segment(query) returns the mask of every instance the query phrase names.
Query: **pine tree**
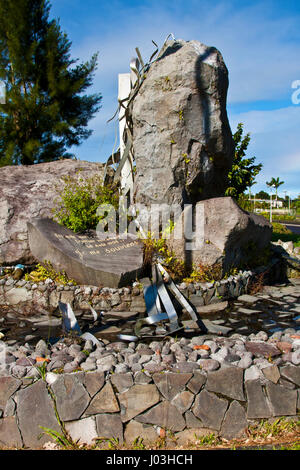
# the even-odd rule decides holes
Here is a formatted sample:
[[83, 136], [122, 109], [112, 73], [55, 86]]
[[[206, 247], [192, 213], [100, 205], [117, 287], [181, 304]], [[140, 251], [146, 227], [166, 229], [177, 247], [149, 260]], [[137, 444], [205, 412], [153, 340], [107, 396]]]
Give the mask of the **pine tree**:
[[0, 0], [0, 79], [6, 84], [6, 97], [5, 104], [0, 104], [0, 166], [11, 164], [31, 164], [73, 157], [67, 150], [70, 146], [79, 145], [93, 132], [86, 128], [89, 121], [100, 108], [101, 94], [85, 94], [86, 89], [91, 86], [93, 77], [97, 66], [97, 53], [86, 63], [77, 64], [78, 60], [71, 59], [71, 43], [61, 29], [57, 19], [49, 20], [50, 8], [49, 0]]

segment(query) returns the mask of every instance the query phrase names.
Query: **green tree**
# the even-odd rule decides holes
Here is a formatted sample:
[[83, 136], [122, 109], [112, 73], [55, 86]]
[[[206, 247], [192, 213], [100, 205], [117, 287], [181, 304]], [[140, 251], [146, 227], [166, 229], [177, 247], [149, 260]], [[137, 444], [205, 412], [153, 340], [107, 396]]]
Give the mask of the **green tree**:
[[78, 59], [72, 59], [70, 51], [71, 43], [61, 30], [58, 20], [49, 20], [50, 8], [49, 0], [0, 0], [0, 79], [6, 84], [6, 103], [0, 105], [0, 166], [11, 164], [31, 164], [73, 157], [66, 149], [79, 145], [93, 132], [87, 129], [88, 122], [100, 108], [101, 94], [85, 94], [87, 88], [91, 86], [93, 77], [97, 66], [97, 53], [86, 63], [78, 63]]
[[228, 184], [225, 193], [226, 196], [231, 196], [237, 199], [250, 187], [254, 184], [255, 178], [262, 168], [262, 164], [254, 164], [256, 157], [246, 158], [246, 151], [250, 142], [250, 134], [243, 135], [243, 123], [238, 123], [237, 130], [233, 136], [235, 144], [235, 153], [232, 167], [228, 174]]
[[300, 214], [300, 193], [297, 198], [292, 201], [292, 205], [291, 203], [293, 209], [295, 209], [297, 214]]
[[268, 200], [270, 199], [270, 197], [268, 193], [262, 190], [260, 192], [256, 193], [256, 197], [257, 199]]
[[278, 193], [278, 189], [283, 183], [284, 185], [284, 181], [280, 181], [280, 179], [279, 177], [275, 178], [273, 176], [269, 182], [266, 182], [267, 186], [276, 188], [275, 189], [276, 199], [276, 204], [277, 206]]

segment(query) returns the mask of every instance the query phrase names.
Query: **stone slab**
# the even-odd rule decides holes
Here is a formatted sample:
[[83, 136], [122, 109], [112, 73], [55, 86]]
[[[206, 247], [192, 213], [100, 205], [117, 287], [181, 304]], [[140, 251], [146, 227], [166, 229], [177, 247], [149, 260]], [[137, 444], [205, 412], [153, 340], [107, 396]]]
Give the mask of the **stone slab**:
[[295, 366], [291, 364], [288, 364], [280, 369], [280, 371], [281, 375], [298, 386], [299, 388], [300, 386], [300, 368], [299, 366]]
[[93, 417], [84, 418], [79, 420], [67, 422], [65, 424], [65, 428], [68, 433], [74, 442], [81, 444], [91, 445], [95, 443], [95, 440], [98, 436], [96, 427], [95, 418]]
[[43, 433], [42, 426], [61, 433], [61, 429], [57, 420], [54, 409], [54, 404], [48, 392], [45, 382], [42, 380], [38, 380], [38, 381], [24, 389], [19, 390], [16, 395], [17, 409], [17, 417], [19, 427], [25, 447], [32, 449], [37, 449], [42, 447], [44, 443], [53, 440], [49, 435]]
[[118, 396], [121, 408], [121, 418], [123, 422], [127, 422], [152, 406], [156, 405], [160, 400], [159, 393], [155, 385], [151, 384], [136, 384], [127, 391], [120, 393]]
[[112, 413], [119, 412], [120, 408], [114, 392], [111, 384], [108, 381], [101, 390], [94, 396], [85, 412], [86, 415], [89, 415], [101, 413]]
[[199, 393], [200, 389], [202, 388], [206, 381], [207, 377], [205, 374], [199, 371], [194, 371], [193, 377], [190, 380], [187, 385], [187, 388], [196, 394]]
[[153, 374], [153, 378], [154, 382], [161, 393], [167, 400], [172, 400], [179, 392], [183, 391], [187, 382], [191, 379], [192, 375], [191, 373], [177, 373], [169, 372], [167, 373], [157, 373]]
[[211, 429], [201, 428], [190, 428], [179, 432], [175, 433], [176, 445], [179, 446], [185, 446], [184, 448], [186, 448], [186, 446], [193, 445], [197, 444], [197, 442], [201, 437], [208, 436], [212, 434], [212, 430]]
[[276, 384], [280, 378], [280, 373], [278, 368], [277, 365], [271, 365], [271, 366], [263, 368], [262, 371], [262, 372], [267, 379]]
[[76, 374], [65, 374], [59, 376], [57, 380], [53, 383], [51, 387], [54, 393], [56, 400], [56, 405], [59, 417], [63, 421], [73, 421], [79, 419], [89, 404], [90, 399], [89, 395]]
[[254, 380], [249, 380], [245, 382], [245, 386], [248, 404], [247, 407], [247, 419], [256, 419], [269, 418], [273, 415], [268, 401], [264, 393], [259, 379]]
[[218, 370], [209, 372], [208, 374], [207, 381], [205, 387], [208, 391], [212, 391], [229, 397], [241, 401], [245, 401], [245, 398], [243, 388], [243, 369], [236, 367], [226, 367]]
[[128, 373], [116, 373], [111, 376], [111, 381], [113, 385], [117, 388], [118, 392], [123, 392], [128, 389], [133, 385], [133, 378], [131, 372], [126, 372]]
[[104, 413], [96, 416], [96, 421], [97, 433], [99, 438], [104, 438], [110, 439], [112, 438], [117, 439], [119, 444], [123, 444], [123, 425], [120, 416], [118, 415]]
[[194, 415], [192, 411], [188, 410], [185, 414], [185, 416], [186, 424], [187, 428], [203, 428], [203, 424], [200, 419], [199, 419]]
[[297, 391], [288, 389], [282, 385], [276, 384], [270, 382], [266, 386], [267, 395], [268, 395], [273, 413], [273, 416], [287, 416], [296, 415], [297, 399]]
[[35, 219], [27, 223], [28, 229], [29, 244], [33, 255], [39, 262], [50, 261], [53, 267], [58, 271], [65, 271], [70, 279], [74, 279], [78, 284], [95, 286], [104, 285], [108, 287], [122, 287], [127, 285], [141, 274], [143, 265], [143, 247], [142, 242], [129, 235], [126, 239], [113, 238], [102, 240], [94, 234], [86, 235], [75, 234], [70, 230], [58, 224], [50, 219]]
[[170, 402], [182, 413], [186, 412], [190, 407], [193, 403], [194, 397], [193, 393], [192, 393], [188, 391], [184, 391], [180, 393]]
[[246, 341], [245, 344], [246, 350], [249, 351], [257, 357], [261, 357], [262, 356], [267, 358], [269, 357], [273, 357], [281, 354], [281, 351], [275, 346], [265, 342], [255, 341]]
[[135, 419], [142, 423], [151, 424], [159, 426], [163, 428], [174, 432], [183, 430], [186, 424], [184, 418], [177, 408], [173, 405], [168, 402], [169, 401], [165, 401], [152, 408], [148, 411], [142, 415], [137, 416]]
[[258, 297], [247, 294], [245, 294], [240, 296], [236, 299], [239, 301], [241, 301], [245, 303], [250, 304], [256, 303], [259, 299]]
[[0, 420], [0, 447], [4, 446], [5, 447], [15, 447], [18, 449], [22, 448], [23, 444], [19, 429], [16, 420], [16, 416], [8, 416]]
[[203, 423], [204, 427], [220, 430], [223, 419], [228, 406], [227, 400], [220, 398], [213, 393], [211, 393], [204, 389], [196, 396], [195, 402], [192, 411], [196, 417], [200, 419]]
[[240, 438], [246, 436], [246, 430], [248, 423], [247, 424], [246, 414], [245, 410], [241, 404], [234, 400], [230, 405], [225, 415], [224, 421], [223, 421], [220, 433], [222, 437], [226, 439]]
[[104, 384], [104, 373], [100, 372], [88, 372], [90, 373], [85, 373], [84, 382], [84, 386], [86, 387], [87, 391], [92, 398], [96, 393], [100, 391]]
[[22, 383], [22, 381], [13, 377], [9, 376], [4, 376], [6, 377], [0, 377], [0, 409], [4, 409], [9, 398], [12, 395], [19, 389]]
[[147, 424], [141, 423], [133, 419], [126, 426], [124, 434], [124, 438], [126, 443], [130, 445], [134, 444], [135, 442], [139, 441], [145, 444], [149, 443], [153, 444], [154, 442], [158, 440], [158, 435], [153, 426]]
[[224, 310], [228, 307], [228, 301], [225, 301], [221, 302], [208, 305], [199, 306], [198, 305], [196, 309], [198, 314], [206, 314], [220, 312]]

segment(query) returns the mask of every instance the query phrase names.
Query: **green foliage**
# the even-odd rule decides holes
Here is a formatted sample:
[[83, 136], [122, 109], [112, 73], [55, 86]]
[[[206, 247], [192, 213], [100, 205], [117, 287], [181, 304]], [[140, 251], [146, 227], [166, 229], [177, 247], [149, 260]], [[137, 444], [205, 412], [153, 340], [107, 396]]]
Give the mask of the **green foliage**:
[[39, 374], [42, 380], [46, 381], [47, 366], [47, 362], [46, 360], [40, 365], [36, 365], [35, 367]]
[[273, 233], [281, 234], [285, 234], [289, 235], [293, 232], [288, 229], [287, 229], [285, 225], [279, 223], [273, 222], [272, 225], [273, 229]]
[[93, 55], [90, 61], [77, 64], [77, 60], [71, 59], [71, 43], [63, 32], [57, 20], [49, 20], [50, 6], [48, 0], [0, 0], [0, 79], [6, 83], [6, 104], [0, 104], [0, 166], [11, 164], [31, 164], [73, 157], [67, 150], [70, 146], [77, 145], [90, 136], [91, 131], [87, 129], [88, 122], [100, 108], [101, 94], [85, 94], [86, 89], [92, 85], [92, 79], [97, 66], [97, 54]]
[[233, 136], [235, 144], [235, 153], [232, 167], [228, 174], [228, 185], [224, 195], [231, 196], [238, 199], [240, 195], [244, 193], [245, 190], [253, 185], [255, 178], [262, 168], [262, 164], [254, 165], [255, 157], [245, 158], [247, 148], [250, 142], [250, 134], [248, 133], [243, 137], [243, 123], [238, 123], [237, 130]]
[[197, 282], [210, 282], [220, 280], [222, 279], [222, 264], [216, 263], [213, 265], [198, 264], [197, 266], [193, 266], [192, 270], [188, 277], [184, 278], [183, 281], [188, 283]]
[[243, 246], [242, 250], [243, 252], [243, 262], [240, 267], [242, 269], [252, 269], [259, 266], [265, 266], [269, 263], [271, 256], [271, 252], [269, 246], [261, 250], [259, 250], [256, 243], [251, 239], [247, 244]]
[[239, 207], [246, 211], [250, 211], [249, 212], [253, 210], [253, 204], [249, 199], [249, 198], [246, 194], [242, 193], [243, 194], [240, 194], [237, 200]]
[[293, 209], [296, 210], [297, 215], [298, 214], [300, 214], [300, 195], [298, 195], [298, 198], [293, 201], [292, 206], [293, 204]]
[[276, 242], [276, 241], [280, 240], [284, 242], [291, 241], [293, 242], [295, 248], [296, 247], [300, 247], [300, 235], [292, 232], [285, 227], [284, 225], [277, 223], [272, 222], [272, 227], [273, 225], [272, 241]]
[[146, 448], [144, 444], [143, 439], [142, 437], [137, 437], [134, 441], [132, 445], [132, 448], [135, 450], [145, 450]]
[[76, 284], [74, 280], [70, 280], [65, 272], [56, 272], [52, 265], [49, 261], [45, 260], [43, 265], [38, 263], [35, 269], [29, 273], [26, 273], [24, 277], [26, 281], [37, 283], [45, 281], [47, 279], [52, 279], [55, 283], [66, 285], [71, 282], [71, 283]]
[[283, 183], [284, 185], [284, 181], [280, 181], [280, 178], [278, 177], [276, 178], [272, 177], [270, 181], [271, 182], [266, 182], [267, 186], [272, 187], [274, 187], [276, 191], [276, 197], [277, 195], [278, 189]]
[[213, 433], [208, 434], [203, 436], [198, 436], [195, 432], [195, 440], [196, 440], [195, 444], [196, 444], [199, 446], [212, 446], [217, 444], [220, 443], [220, 439]]
[[[295, 216], [286, 214], [283, 214], [273, 213], [272, 219], [276, 222], [277, 221], [291, 221], [295, 220]], [[268, 212], [259, 212], [259, 215], [261, 215], [265, 217], [268, 221], [270, 218], [270, 213]]]
[[95, 229], [101, 217], [97, 215], [97, 209], [102, 204], [109, 204], [118, 210], [119, 198], [119, 194], [116, 186], [108, 185], [103, 185], [100, 176], [96, 175], [87, 179], [72, 177], [63, 177], [60, 185], [56, 186], [58, 197], [55, 202], [56, 205], [53, 210], [54, 217], [58, 223], [70, 229], [74, 232], [79, 232], [91, 229]]
[[79, 445], [75, 442], [65, 433], [61, 433], [50, 428], [44, 427], [45, 426], [40, 426], [40, 427], [43, 431], [42, 435], [43, 434], [45, 434], [52, 438], [60, 447], [67, 449], [73, 449], [71, 450], [79, 449]]
[[286, 433], [299, 430], [300, 421], [290, 421], [283, 417], [280, 417], [273, 422], [263, 419], [258, 423], [252, 426], [249, 426], [249, 435], [253, 438], [257, 437], [265, 439], [265, 438], [272, 437], [284, 436]]
[[144, 246], [144, 261], [145, 265], [151, 264], [154, 256], [157, 255], [163, 259], [163, 263], [167, 270], [173, 278], [177, 281], [188, 275], [188, 269], [185, 265], [184, 261], [177, 258], [172, 250], [169, 249], [165, 238], [158, 238], [160, 239], [153, 238], [153, 233], [152, 235], [149, 231], [146, 239], [142, 239]]
[[270, 199], [270, 195], [266, 192], [262, 190], [260, 192], [256, 193], [256, 196], [254, 196], [258, 199], [268, 200]]

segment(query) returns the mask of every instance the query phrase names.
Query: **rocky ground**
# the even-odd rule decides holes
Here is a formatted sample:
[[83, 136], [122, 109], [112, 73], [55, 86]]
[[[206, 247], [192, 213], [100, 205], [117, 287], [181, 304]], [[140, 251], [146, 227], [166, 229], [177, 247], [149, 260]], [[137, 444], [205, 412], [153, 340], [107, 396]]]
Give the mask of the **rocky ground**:
[[19, 378], [32, 377], [40, 377], [41, 373], [47, 373], [50, 381], [52, 373], [73, 372], [78, 370], [117, 373], [131, 372], [135, 375], [141, 372], [148, 374], [165, 370], [185, 372], [191, 372], [198, 369], [208, 372], [227, 366], [234, 366], [244, 369], [246, 379], [261, 378], [276, 373], [276, 366], [287, 364], [300, 365], [300, 279], [295, 279], [283, 286], [266, 286], [258, 294], [240, 296], [236, 301], [224, 310], [215, 306], [203, 307], [203, 317], [210, 318], [209, 323], [213, 328], [204, 334], [199, 331], [186, 329], [177, 336], [127, 342], [99, 335], [100, 344], [95, 347], [90, 340], [86, 341], [70, 337], [62, 337], [52, 345], [42, 338], [37, 341], [6, 341], [4, 336], [1, 341], [0, 362], [1, 375], [11, 375]]

